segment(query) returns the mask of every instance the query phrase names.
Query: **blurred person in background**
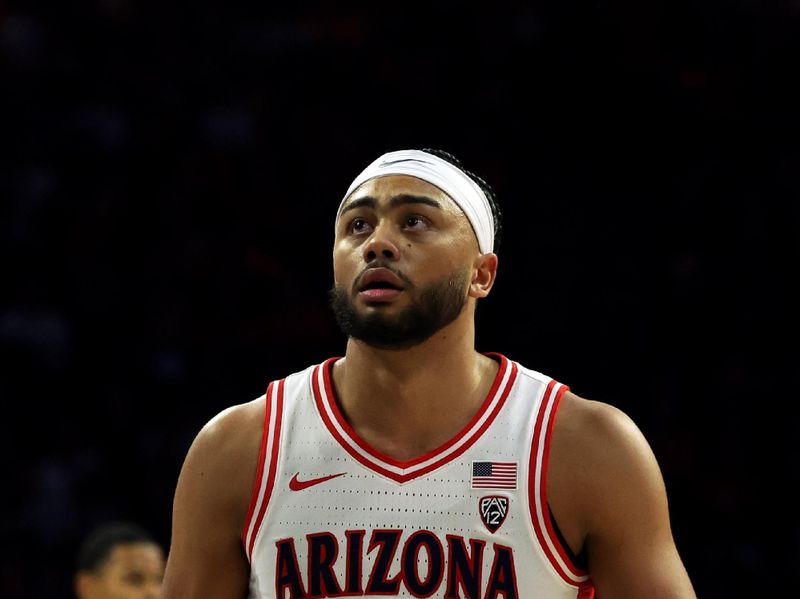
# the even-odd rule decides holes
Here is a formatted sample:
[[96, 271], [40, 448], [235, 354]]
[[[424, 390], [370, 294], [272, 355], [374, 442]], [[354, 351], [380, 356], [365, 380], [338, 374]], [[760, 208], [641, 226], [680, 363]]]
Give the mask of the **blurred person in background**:
[[161, 588], [165, 565], [164, 549], [150, 534], [137, 524], [126, 522], [110, 522], [95, 528], [84, 540], [79, 551], [76, 575], [74, 581], [74, 590], [78, 599], [158, 599]]

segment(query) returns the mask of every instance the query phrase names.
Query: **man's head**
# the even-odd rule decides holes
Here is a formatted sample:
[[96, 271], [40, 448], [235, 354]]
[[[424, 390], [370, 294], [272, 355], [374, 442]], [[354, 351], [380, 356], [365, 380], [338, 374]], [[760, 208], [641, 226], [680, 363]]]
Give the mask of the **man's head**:
[[78, 599], [158, 599], [165, 565], [164, 552], [159, 544], [145, 531], [134, 524], [123, 522], [114, 522], [99, 527], [87, 536], [79, 551], [75, 584], [75, 591]]
[[491, 187], [464, 169], [454, 157], [438, 150], [410, 151], [387, 153], [371, 164], [354, 181], [341, 204], [337, 215], [334, 251], [334, 287], [331, 294], [332, 304], [338, 321], [345, 334], [373, 346], [389, 349], [403, 349], [419, 344], [461, 316], [468, 306], [470, 319], [476, 299], [488, 295], [496, 275], [497, 257], [493, 252], [501, 226], [500, 216]]

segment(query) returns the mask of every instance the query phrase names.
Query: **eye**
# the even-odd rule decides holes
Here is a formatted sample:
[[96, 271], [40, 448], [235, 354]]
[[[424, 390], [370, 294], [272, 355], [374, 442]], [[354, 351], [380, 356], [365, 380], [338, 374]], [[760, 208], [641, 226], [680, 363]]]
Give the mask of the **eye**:
[[359, 217], [355, 217], [350, 223], [348, 227], [349, 232], [354, 233], [362, 233], [367, 231], [369, 227], [369, 224], [366, 219]]
[[138, 588], [138, 587], [142, 587], [145, 583], [145, 577], [142, 573], [138, 572], [129, 572], [125, 575], [124, 579], [127, 585]]
[[422, 217], [417, 215], [412, 215], [405, 218], [404, 224], [406, 228], [415, 229], [422, 229], [428, 225], [428, 221]]

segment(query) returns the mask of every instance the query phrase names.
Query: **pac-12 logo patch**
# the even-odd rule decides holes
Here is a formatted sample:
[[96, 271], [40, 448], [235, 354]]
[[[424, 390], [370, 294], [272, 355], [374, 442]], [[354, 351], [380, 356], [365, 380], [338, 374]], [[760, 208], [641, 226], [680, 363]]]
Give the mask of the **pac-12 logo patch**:
[[507, 515], [509, 502], [507, 497], [491, 495], [483, 497], [479, 499], [479, 509], [482, 521], [491, 533], [496, 532], [505, 520]]

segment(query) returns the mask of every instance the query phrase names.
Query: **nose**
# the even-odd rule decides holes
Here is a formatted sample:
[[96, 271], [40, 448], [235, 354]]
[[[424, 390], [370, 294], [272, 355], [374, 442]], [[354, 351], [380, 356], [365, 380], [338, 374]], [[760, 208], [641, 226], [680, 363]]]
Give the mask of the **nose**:
[[380, 225], [375, 229], [370, 237], [364, 244], [362, 248], [362, 252], [364, 260], [369, 263], [378, 258], [394, 261], [398, 260], [400, 256], [399, 246], [392, 240], [390, 229], [387, 225]]

